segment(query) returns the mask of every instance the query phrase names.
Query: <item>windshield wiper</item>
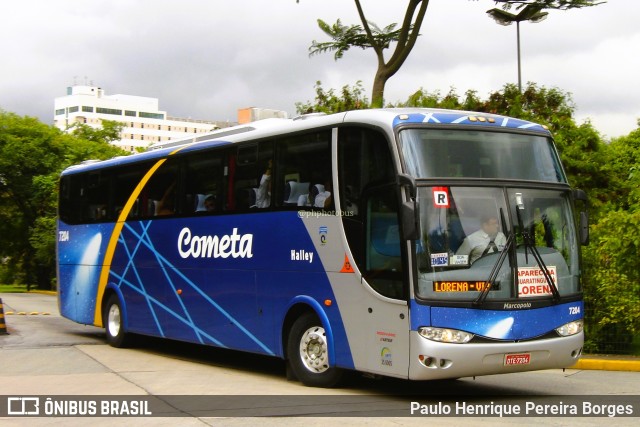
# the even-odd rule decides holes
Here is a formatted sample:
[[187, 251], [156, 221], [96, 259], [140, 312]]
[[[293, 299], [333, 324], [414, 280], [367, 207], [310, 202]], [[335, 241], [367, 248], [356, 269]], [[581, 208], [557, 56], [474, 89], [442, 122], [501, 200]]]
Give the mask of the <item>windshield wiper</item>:
[[516, 193], [516, 215], [523, 239], [525, 251], [525, 261], [528, 265], [528, 251], [529, 249], [541, 270], [543, 275], [551, 290], [555, 302], [559, 301], [560, 297], [559, 291], [544, 262], [535, 244], [535, 239], [532, 233], [525, 229], [522, 218], [521, 211], [524, 211], [524, 204], [521, 193]]
[[508, 237], [504, 249], [500, 253], [498, 259], [494, 265], [488, 279], [487, 284], [483, 289], [477, 299], [472, 303], [478, 306], [483, 304], [487, 297], [491, 289], [494, 285], [495, 281], [504, 262], [510, 251], [510, 249], [513, 245], [515, 240], [514, 235], [515, 235], [512, 231]]

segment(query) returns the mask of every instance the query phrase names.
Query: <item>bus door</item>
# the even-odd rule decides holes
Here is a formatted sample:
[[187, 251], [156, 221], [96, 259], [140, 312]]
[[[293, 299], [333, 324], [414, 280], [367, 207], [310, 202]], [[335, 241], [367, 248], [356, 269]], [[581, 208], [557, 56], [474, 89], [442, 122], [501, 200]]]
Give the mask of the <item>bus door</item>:
[[390, 184], [373, 188], [365, 194], [365, 244], [362, 275], [363, 286], [370, 287], [377, 297], [367, 301], [367, 321], [369, 332], [368, 351], [370, 355], [372, 368], [379, 368], [378, 372], [406, 377], [409, 353], [409, 317], [407, 301], [408, 290], [405, 279], [405, 259], [402, 255], [402, 247], [398, 216], [397, 186]]
[[350, 254], [354, 263], [359, 286], [350, 285], [354, 306], [345, 322], [352, 347], [354, 362], [359, 370], [403, 378], [407, 378], [409, 357], [409, 316], [407, 300], [408, 290], [406, 258], [403, 254], [403, 248], [399, 226], [398, 191], [388, 142], [382, 133], [369, 128], [340, 129], [338, 156], [339, 171], [338, 178], [341, 215]]

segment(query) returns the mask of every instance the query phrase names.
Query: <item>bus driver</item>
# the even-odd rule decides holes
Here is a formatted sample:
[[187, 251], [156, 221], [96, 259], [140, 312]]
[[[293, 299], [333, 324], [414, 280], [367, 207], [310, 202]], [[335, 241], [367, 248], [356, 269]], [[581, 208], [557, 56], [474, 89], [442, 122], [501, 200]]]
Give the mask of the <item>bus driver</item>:
[[466, 237], [461, 245], [457, 250], [456, 255], [469, 255], [469, 264], [471, 264], [481, 257], [490, 253], [502, 251], [506, 244], [506, 237], [499, 229], [499, 221], [495, 215], [487, 215], [482, 218], [481, 230], [480, 229]]

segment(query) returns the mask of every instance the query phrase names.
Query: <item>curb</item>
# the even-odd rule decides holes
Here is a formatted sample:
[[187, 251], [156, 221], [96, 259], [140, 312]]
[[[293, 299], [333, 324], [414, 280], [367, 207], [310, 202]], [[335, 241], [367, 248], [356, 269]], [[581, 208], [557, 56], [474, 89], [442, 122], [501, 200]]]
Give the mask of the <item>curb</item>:
[[584, 356], [574, 365], [568, 369], [591, 370], [620, 371], [629, 371], [640, 372], [640, 359], [634, 359], [636, 358], [629, 359], [621, 358], [617, 359], [604, 357], [594, 357]]
[[57, 291], [36, 290], [35, 290], [32, 290], [27, 293], [32, 293], [49, 295], [53, 295], [53, 296], [57, 295]]

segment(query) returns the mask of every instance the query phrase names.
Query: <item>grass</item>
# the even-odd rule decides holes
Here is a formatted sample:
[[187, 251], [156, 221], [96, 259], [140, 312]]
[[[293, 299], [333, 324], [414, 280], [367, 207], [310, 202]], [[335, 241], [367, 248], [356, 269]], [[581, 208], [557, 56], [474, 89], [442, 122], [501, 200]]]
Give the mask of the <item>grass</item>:
[[0, 293], [22, 293], [27, 292], [27, 290], [26, 285], [14, 285], [0, 284]]

